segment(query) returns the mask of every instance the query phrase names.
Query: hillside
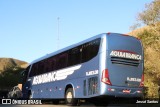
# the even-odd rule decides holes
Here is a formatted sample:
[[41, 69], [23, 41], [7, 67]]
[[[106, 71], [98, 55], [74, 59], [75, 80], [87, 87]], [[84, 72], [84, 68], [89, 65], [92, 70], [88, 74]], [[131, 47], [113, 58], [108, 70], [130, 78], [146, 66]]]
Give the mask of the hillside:
[[22, 82], [22, 77], [21, 72], [27, 67], [28, 63], [24, 61], [19, 60], [11, 58], [0, 58], [0, 91], [5, 90], [9, 90], [14, 86], [15, 86], [20, 83]]
[[27, 62], [15, 59], [11, 58], [0, 58], [0, 72], [1, 72], [8, 68], [13, 67], [20, 67], [24, 68], [29, 64]]

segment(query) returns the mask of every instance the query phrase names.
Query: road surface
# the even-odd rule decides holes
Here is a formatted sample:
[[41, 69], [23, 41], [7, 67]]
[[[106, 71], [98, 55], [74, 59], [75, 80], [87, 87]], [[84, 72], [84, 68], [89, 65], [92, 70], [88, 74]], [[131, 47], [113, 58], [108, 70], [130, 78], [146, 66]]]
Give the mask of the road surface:
[[[65, 104], [55, 105], [50, 104], [46, 104], [44, 105], [0, 105], [0, 107], [70, 107], [70, 106], [64, 105]], [[105, 106], [99, 106], [102, 107], [160, 107], [160, 105], [158, 104], [154, 104], [156, 105], [113, 105], [115, 106], [111, 105]], [[83, 104], [79, 106], [72, 106], [73, 107], [98, 107], [92, 104]]]
[[[50, 102], [46, 102], [41, 105], [23, 105], [17, 104], [19, 105], [15, 104], [10, 105], [6, 104], [0, 104], [0, 107], [70, 107], [64, 104], [66, 103], [61, 102], [59, 105], [54, 105]], [[160, 107], [160, 104], [151, 104], [153, 105], [148, 104], [142, 105], [143, 104], [139, 105], [125, 104], [121, 105], [123, 104], [119, 105], [121, 104], [112, 105], [110, 104], [106, 106], [100, 106], [103, 107]], [[77, 107], [99, 107], [97, 106], [96, 106], [93, 104], [89, 102], [84, 102], [86, 101], [82, 102], [80, 106], [76, 106]], [[75, 107], [75, 106], [71, 106], [74, 107]]]

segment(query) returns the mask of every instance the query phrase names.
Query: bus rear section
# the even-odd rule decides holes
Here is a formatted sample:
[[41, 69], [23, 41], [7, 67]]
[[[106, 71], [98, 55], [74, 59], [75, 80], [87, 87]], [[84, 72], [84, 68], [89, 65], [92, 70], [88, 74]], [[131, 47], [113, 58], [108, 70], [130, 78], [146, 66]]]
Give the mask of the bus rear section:
[[106, 34], [106, 51], [104, 51], [106, 55], [105, 67], [106, 68], [102, 70], [101, 75], [101, 95], [104, 95], [118, 97], [143, 97], [143, 85], [144, 80], [143, 69], [143, 50], [141, 42], [137, 39], [137, 38], [120, 34], [119, 34], [109, 33], [111, 34]]

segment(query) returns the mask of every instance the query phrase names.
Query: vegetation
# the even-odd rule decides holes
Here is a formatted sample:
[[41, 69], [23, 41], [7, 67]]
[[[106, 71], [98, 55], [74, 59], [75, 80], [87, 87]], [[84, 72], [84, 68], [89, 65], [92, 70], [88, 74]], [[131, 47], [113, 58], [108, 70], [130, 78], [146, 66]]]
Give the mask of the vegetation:
[[[130, 33], [130, 34], [134, 35], [139, 38], [140, 38], [143, 44], [144, 48], [144, 63], [145, 83], [145, 87], [148, 87], [148, 89], [146, 93], [146, 97], [157, 98], [158, 96], [158, 85], [160, 85], [160, 0], [154, 0], [154, 1], [148, 4], [146, 4], [145, 10], [144, 10], [138, 14], [137, 18], [137, 22], [136, 24], [132, 26], [132, 29], [138, 28], [141, 25], [145, 25], [146, 27], [141, 28]], [[1, 89], [5, 88], [9, 88], [14, 86], [18, 84], [16, 83], [19, 83], [20, 73], [25, 68], [22, 68], [14, 64], [11, 64], [14, 66], [4, 67], [0, 67], [1, 68], [0, 71], [4, 70], [3, 71], [5, 72], [0, 72], [0, 87]]]
[[0, 90], [6, 90], [10, 89], [14, 86], [18, 85], [18, 83], [21, 83], [21, 71], [25, 70], [23, 69], [25, 68], [15, 67], [11, 67], [6, 69], [5, 68], [4, 73], [3, 71], [0, 75]]
[[0, 70], [1, 68], [0, 73], [0, 90], [8, 90], [12, 88], [12, 87], [17, 85], [17, 84], [21, 82], [21, 71], [23, 71], [28, 64], [26, 62], [10, 58], [0, 58]]
[[10, 58], [0, 58], [0, 72], [3, 72], [5, 69], [10, 68], [17, 66], [24, 68], [27, 66], [27, 62], [21, 61], [16, 59]]
[[148, 4], [146, 4], [145, 10], [139, 13], [137, 19], [137, 24], [133, 25], [132, 28], [135, 28], [140, 27], [136, 25], [145, 25], [147, 26], [137, 30], [135, 30], [129, 34], [131, 34], [134, 35], [139, 38], [140, 38], [143, 44], [144, 48], [144, 63], [145, 83], [145, 87], [149, 87], [148, 88], [146, 96], [148, 98], [158, 98], [158, 84], [160, 87], [160, 0], [154, 0], [154, 1]]

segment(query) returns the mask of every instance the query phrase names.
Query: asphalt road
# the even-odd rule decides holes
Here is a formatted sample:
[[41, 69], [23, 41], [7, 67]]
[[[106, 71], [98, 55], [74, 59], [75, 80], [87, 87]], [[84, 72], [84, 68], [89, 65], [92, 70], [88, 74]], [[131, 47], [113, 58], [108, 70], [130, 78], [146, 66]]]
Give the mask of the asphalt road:
[[[0, 105], [0, 107], [70, 107], [64, 104], [55, 105], [49, 104], [44, 104], [42, 105]], [[159, 104], [151, 105], [131, 105], [127, 104], [129, 105], [115, 105], [101, 106], [99, 107], [160, 107], [160, 105]], [[71, 106], [74, 107], [98, 107], [100, 106], [96, 106], [92, 104], [83, 104], [79, 106]]]
[[[63, 103], [57, 105], [53, 105], [53, 104], [49, 102], [46, 102], [41, 105], [18, 105], [14, 104], [10, 105], [6, 104], [0, 104], [0, 107], [70, 107], [64, 104], [66, 103], [61, 102]], [[143, 104], [137, 105], [129, 104], [125, 104], [121, 105], [123, 104], [119, 104], [113, 105], [110, 104], [106, 106], [100, 106], [102, 107], [160, 107], [160, 104], [151, 104], [153, 105], [148, 104], [142, 105]], [[95, 106], [95, 105], [89, 102], [82, 102], [80, 106], [76, 106], [77, 107], [99, 107], [99, 106]], [[74, 107], [75, 107], [75, 106], [71, 106]]]
[[[70, 106], [62, 105], [0, 105], [0, 107], [68, 107]], [[149, 106], [143, 105], [145, 106], [140, 105], [142, 106], [133, 105], [129, 105], [119, 106], [121, 105], [117, 106], [119, 105], [115, 106], [109, 106], [111, 105], [107, 106], [99, 106], [102, 107], [160, 107], [160, 105], [156, 105], [152, 106], [148, 105]], [[97, 107], [93, 105], [82, 105], [80, 106], [76, 106], [79, 107]], [[71, 107], [76, 107], [74, 106], [73, 106]]]
[[[68, 107], [70, 106], [64, 105], [0, 105], [0, 107]], [[97, 106], [90, 104], [89, 106], [88, 104], [86, 105], [76, 106], [78, 107], [95, 107]], [[129, 106], [103, 106], [104, 107], [131, 107]], [[75, 107], [75, 106], [71, 106], [74, 107]], [[134, 107], [135, 107], [135, 106], [134, 105]], [[101, 107], [102, 107], [102, 106], [101, 106]]]

